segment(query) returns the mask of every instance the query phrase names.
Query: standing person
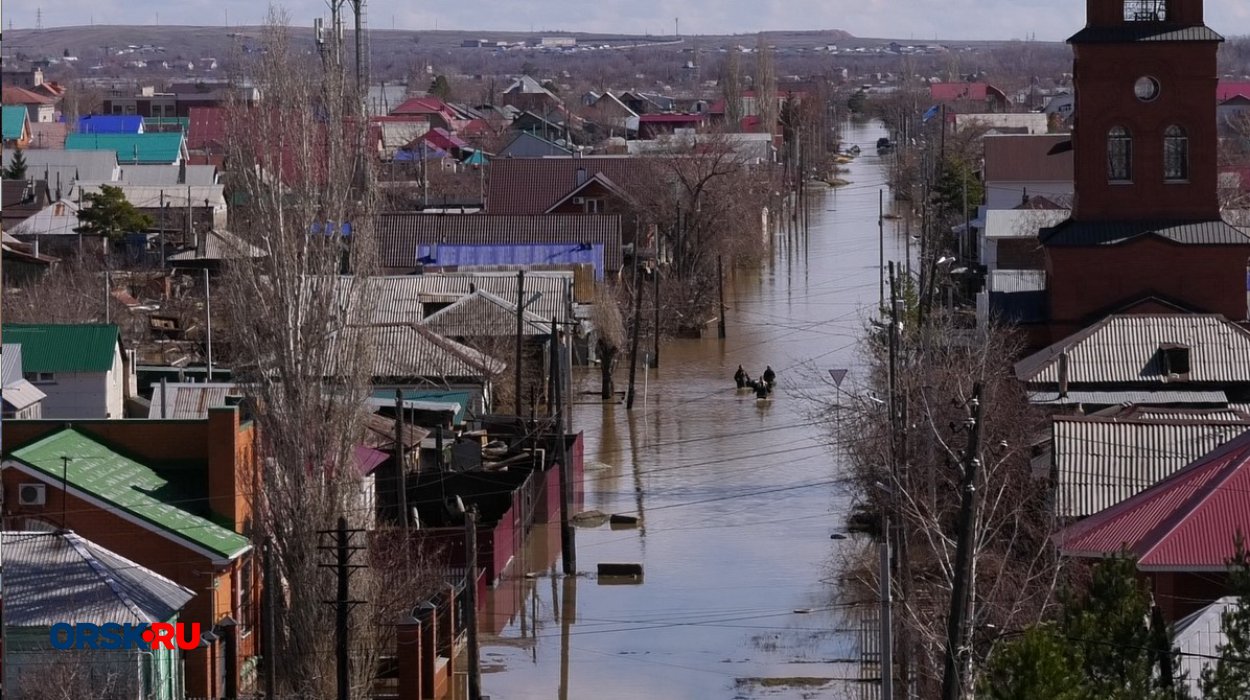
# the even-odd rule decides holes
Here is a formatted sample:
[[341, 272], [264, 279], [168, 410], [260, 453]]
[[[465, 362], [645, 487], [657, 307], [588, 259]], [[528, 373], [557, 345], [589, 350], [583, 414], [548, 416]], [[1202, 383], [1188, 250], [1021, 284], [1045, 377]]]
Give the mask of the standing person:
[[763, 382], [767, 387], [770, 392], [776, 380], [776, 375], [771, 366], [767, 366], [762, 376]]
[[750, 380], [742, 365], [739, 365], [734, 375], [737, 388], [745, 388]]

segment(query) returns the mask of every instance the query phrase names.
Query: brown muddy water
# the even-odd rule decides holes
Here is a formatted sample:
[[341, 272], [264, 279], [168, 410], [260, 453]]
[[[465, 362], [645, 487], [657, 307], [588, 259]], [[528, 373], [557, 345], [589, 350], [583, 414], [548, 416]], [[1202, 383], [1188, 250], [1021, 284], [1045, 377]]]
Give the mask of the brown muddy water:
[[[851, 183], [837, 190], [811, 190], [808, 234], [775, 233], [772, 259], [759, 270], [737, 270], [727, 282], [727, 339], [676, 340], [661, 345], [659, 368], [640, 381], [634, 411], [579, 396], [573, 412], [573, 429], [584, 431], [587, 446], [583, 509], [642, 516], [640, 528], [618, 529], [606, 524], [576, 530], [578, 578], [560, 577], [558, 525], [536, 527], [526, 550], [488, 597], [489, 609], [481, 621], [483, 688], [495, 700], [775, 699], [857, 697], [859, 632], [837, 582], [839, 565], [858, 543], [829, 537], [842, 531], [851, 499], [838, 481], [841, 458], [827, 429], [812, 418], [813, 398], [835, 399], [827, 369], [850, 368], [843, 390], [852, 392], [865, 380], [858, 346], [867, 318], [878, 297], [878, 192], [885, 187], [885, 165], [873, 145], [886, 132], [876, 123], [852, 123], [844, 128], [845, 145], [859, 144], [863, 153], [839, 176]], [[739, 363], [754, 377], [771, 364], [780, 384], [770, 405], [758, 405], [751, 394], [735, 392], [732, 376]], [[621, 584], [595, 578], [599, 562], [639, 562], [646, 568], [642, 583]], [[886, 258], [899, 260], [904, 238], [886, 221]], [[582, 389], [597, 388], [597, 369], [581, 376]]]

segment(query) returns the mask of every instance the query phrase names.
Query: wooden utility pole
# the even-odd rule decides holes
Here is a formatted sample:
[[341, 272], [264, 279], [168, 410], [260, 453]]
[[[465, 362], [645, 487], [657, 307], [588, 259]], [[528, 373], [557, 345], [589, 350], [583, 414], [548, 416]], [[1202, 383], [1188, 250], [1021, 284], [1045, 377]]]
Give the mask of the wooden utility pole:
[[887, 508], [882, 520], [883, 536], [879, 556], [879, 574], [880, 620], [879, 639], [880, 649], [880, 700], [893, 700], [893, 631], [891, 562], [890, 529], [890, 520]]
[[576, 571], [576, 562], [574, 533], [571, 522], [572, 494], [572, 469], [569, 463], [563, 420], [563, 396], [560, 387], [560, 369], [557, 321], [554, 317], [552, 321], [551, 340], [552, 345], [551, 362], [552, 387], [555, 398], [555, 433], [560, 470], [561, 532], [563, 573], [568, 576], [574, 575]]
[[885, 304], [885, 281], [884, 276], [885, 270], [884, 247], [884, 191], [879, 189], [879, 215], [878, 219], [879, 239], [879, 266], [878, 270], [879, 286], [879, 308]]
[[365, 567], [364, 565], [351, 563], [352, 555], [366, 547], [350, 543], [352, 536], [363, 531], [348, 529], [346, 517], [339, 516], [336, 530], [328, 530], [319, 531], [320, 535], [334, 535], [334, 545], [318, 545], [320, 550], [331, 550], [335, 552], [335, 563], [319, 565], [335, 569], [337, 582], [337, 594], [335, 600], [323, 602], [335, 606], [336, 699], [341, 700], [350, 700], [350, 641], [349, 614], [352, 607], [360, 602], [349, 599], [349, 583], [352, 570]]
[[395, 445], [394, 452], [395, 468], [392, 477], [393, 481], [390, 487], [393, 491], [387, 505], [397, 517], [397, 522], [407, 531], [409, 524], [409, 515], [406, 500], [406, 482], [404, 426], [404, 410], [402, 390], [396, 388], [395, 405]]
[[717, 270], [720, 314], [718, 324], [718, 338], [722, 339], [726, 339], [726, 309], [724, 293], [723, 272], [723, 267], [722, 256], [718, 254], [717, 259], [718, 268]]
[[524, 270], [519, 270], [517, 274], [516, 340], [515, 357], [514, 413], [519, 418], [522, 414], [522, 363], [523, 319], [525, 302], [524, 297]]
[[982, 387], [979, 382], [974, 385], [971, 403], [973, 414], [969, 440], [964, 458], [954, 575], [948, 620], [942, 693], [943, 700], [960, 700], [966, 680], [962, 660], [967, 653], [967, 616], [974, 558], [975, 517], [977, 502], [976, 482], [980, 466], [979, 449], [980, 435], [983, 413]]
[[467, 580], [465, 586], [466, 606], [469, 619], [466, 623], [468, 668], [468, 700], [481, 700], [480, 654], [477, 630], [477, 528], [478, 512], [476, 504], [468, 507], [465, 513], [465, 539]]
[[653, 273], [653, 308], [654, 313], [653, 342], [653, 350], [652, 354], [651, 367], [658, 368], [659, 364], [660, 334], [660, 297], [658, 244], [655, 259]]
[[212, 328], [211, 313], [211, 293], [209, 276], [209, 272], [205, 268], [203, 275], [205, 298], [206, 347], [207, 372], [206, 379], [207, 382], [212, 382], [213, 378]]
[[275, 611], [276, 602], [274, 593], [277, 585], [277, 580], [273, 568], [271, 543], [267, 540], [262, 546], [262, 565], [264, 576], [262, 619], [263, 631], [262, 643], [263, 647], [262, 659], [263, 663], [265, 698], [276, 698], [276, 670], [275, 655], [277, 645]]
[[635, 291], [634, 320], [632, 332], [629, 381], [626, 400], [626, 410], [632, 410], [635, 396], [636, 374], [638, 359], [640, 324], [641, 320], [642, 283], [637, 273], [637, 260], [635, 257]]

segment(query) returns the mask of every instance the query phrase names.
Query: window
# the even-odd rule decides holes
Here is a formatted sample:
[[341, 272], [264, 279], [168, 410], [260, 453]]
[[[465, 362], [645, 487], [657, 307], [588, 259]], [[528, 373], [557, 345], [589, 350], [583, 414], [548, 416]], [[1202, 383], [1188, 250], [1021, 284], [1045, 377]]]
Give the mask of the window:
[[1167, 343], [1160, 346], [1164, 374], [1170, 377], [1181, 378], [1187, 378], [1190, 372], [1190, 348], [1184, 345]]
[[23, 377], [28, 381], [34, 384], [46, 384], [55, 383], [55, 377], [54, 373], [46, 372], [28, 372], [23, 374]]
[[253, 589], [254, 583], [253, 560], [250, 556], [244, 558], [240, 565], [238, 580], [236, 582], [235, 618], [239, 625], [240, 637], [249, 634], [255, 623], [253, 605]]
[[1148, 102], [1152, 101], [1158, 97], [1160, 90], [1160, 84], [1155, 78], [1148, 76], [1143, 76], [1137, 80], [1134, 86], [1134, 92], [1136, 97], [1143, 102]]
[[1170, 182], [1183, 182], [1188, 180], [1188, 140], [1186, 130], [1176, 125], [1171, 125], [1164, 131], [1164, 180]]
[[1108, 133], [1108, 179], [1113, 182], [1128, 182], [1132, 180], [1132, 136], [1125, 127], [1115, 126]]
[[1123, 19], [1128, 22], [1161, 22], [1167, 20], [1167, 10], [1168, 0], [1124, 0]]
[[605, 213], [604, 202], [603, 198], [586, 198], [584, 201], [584, 212], [590, 214]]

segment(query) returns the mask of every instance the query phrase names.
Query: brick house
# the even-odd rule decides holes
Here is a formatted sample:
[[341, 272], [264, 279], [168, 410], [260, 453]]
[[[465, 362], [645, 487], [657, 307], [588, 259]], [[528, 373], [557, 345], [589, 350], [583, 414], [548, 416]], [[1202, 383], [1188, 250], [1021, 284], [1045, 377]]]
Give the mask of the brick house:
[[248, 538], [251, 528], [250, 494], [254, 492], [256, 433], [251, 421], [242, 420], [238, 406], [210, 409], [207, 420], [157, 420], [10, 421], [5, 424], [0, 480], [3, 485], [2, 522], [7, 530], [44, 530], [60, 527], [91, 535], [93, 541], [195, 592], [195, 596], [180, 613], [182, 622], [198, 622], [208, 634], [200, 648], [186, 653], [185, 684], [188, 695], [199, 697], [231, 697], [254, 682], [259, 659], [259, 605], [261, 584], [258, 560]]

